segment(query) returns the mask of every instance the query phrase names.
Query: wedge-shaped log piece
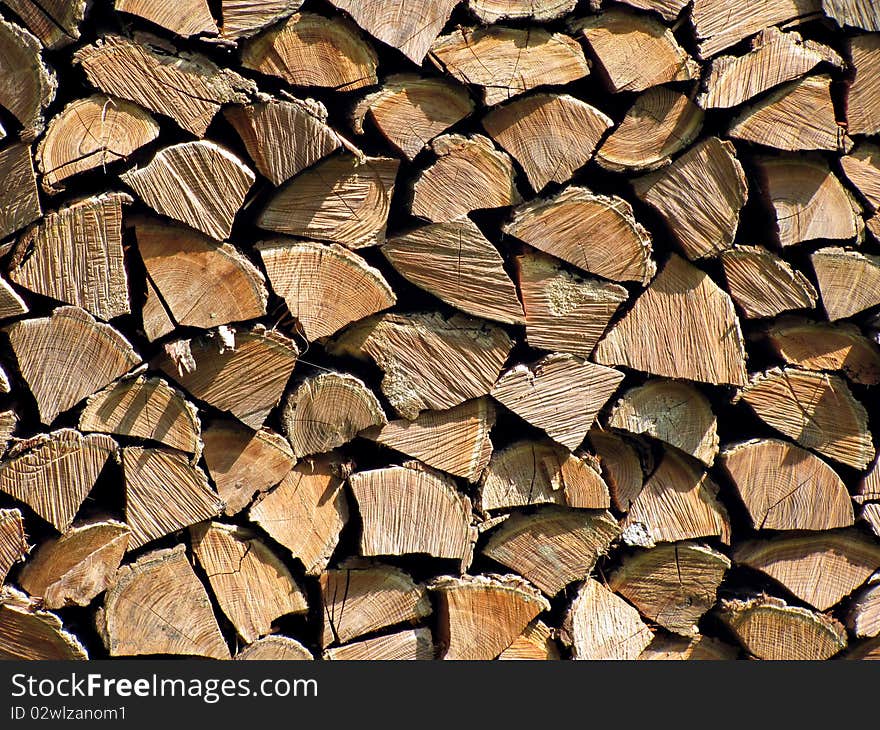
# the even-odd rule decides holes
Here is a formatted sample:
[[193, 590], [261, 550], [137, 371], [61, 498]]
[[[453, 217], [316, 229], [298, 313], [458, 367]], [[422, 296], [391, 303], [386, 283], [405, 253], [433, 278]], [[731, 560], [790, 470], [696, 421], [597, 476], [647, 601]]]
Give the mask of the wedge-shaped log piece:
[[28, 312], [28, 308], [24, 301], [12, 287], [0, 276], [0, 319], [5, 319], [18, 316]]
[[432, 410], [422, 412], [414, 421], [403, 419], [392, 421], [383, 426], [369, 429], [359, 434], [418, 460], [431, 467], [475, 483], [488, 464], [492, 453], [492, 443], [488, 435], [495, 422], [495, 410], [488, 398], [477, 398], [450, 409], [439, 411]]
[[7, 110], [22, 126], [20, 137], [23, 142], [33, 141], [42, 131], [44, 126], [43, 112], [54, 99], [57, 88], [57, 82], [54, 74], [42, 61], [40, 43], [29, 31], [13, 23], [0, 18], [0, 69], [0, 106]]
[[245, 68], [282, 78], [292, 85], [326, 88], [339, 92], [351, 91], [377, 83], [376, 68], [378, 63], [375, 51], [350, 22], [340, 17], [330, 18], [312, 13], [297, 13], [244, 44], [241, 63]]
[[13, 144], [0, 150], [0, 238], [4, 238], [38, 219], [42, 213], [31, 154], [30, 146], [26, 144]]
[[4, 0], [4, 4], [21, 18], [29, 29], [42, 43], [47, 48], [54, 50], [70, 44], [80, 38], [79, 27], [83, 20], [87, 9], [87, 0]]
[[516, 288], [504, 269], [504, 260], [495, 247], [469, 218], [463, 217], [447, 223], [437, 223], [418, 228], [391, 239], [382, 248], [382, 253], [395, 269], [409, 281], [449, 304], [471, 315], [511, 324], [521, 324], [524, 320], [522, 307], [517, 296]]
[[498, 656], [498, 660], [559, 660], [560, 656], [558, 647], [554, 638], [554, 631], [542, 621], [535, 619], [514, 642]]
[[571, 582], [584, 579], [590, 574], [599, 558], [608, 552], [611, 542], [621, 534], [617, 523], [610, 513], [568, 509], [555, 506], [547, 506], [532, 514], [515, 513], [491, 533], [489, 540], [482, 552], [486, 556], [504, 565], [527, 579], [549, 596], [554, 596]]
[[880, 584], [872, 580], [867, 587], [857, 594], [847, 613], [846, 622], [848, 628], [858, 637], [875, 637], [880, 635]]
[[537, 590], [517, 576], [486, 575], [437, 578], [429, 587], [436, 595], [438, 606], [437, 641], [441, 648], [442, 658], [446, 660], [461, 660], [482, 661], [494, 659], [513, 643], [538, 614], [550, 608], [549, 603]]
[[[735, 154], [732, 143], [710, 137], [687, 152], [667, 168], [654, 172], [633, 181], [634, 193], [661, 214], [687, 257], [693, 260], [718, 254], [732, 246], [739, 225], [740, 213], [748, 198], [748, 187], [744, 171]], [[693, 190], [701, 190], [699, 197], [692, 194]]]
[[698, 99], [698, 104], [707, 109], [735, 107], [774, 87], [802, 76], [824, 61], [838, 69], [844, 66], [844, 60], [829, 47], [810, 40], [805, 40], [795, 31], [783, 32], [775, 27], [767, 27], [752, 39], [750, 51], [741, 56], [720, 56], [712, 61], [706, 83], [706, 90]]
[[302, 4], [304, 0], [221, 0], [220, 5], [222, 20], [221, 37], [235, 39], [252, 36], [267, 27], [297, 11]]
[[878, 96], [880, 92], [876, 81], [880, 72], [880, 38], [876, 34], [871, 33], [853, 37], [849, 42], [849, 48], [852, 65], [855, 69], [855, 78], [849, 88], [846, 107], [849, 134], [860, 134], [872, 135], [880, 132], [880, 111], [878, 111]]
[[[599, 343], [594, 354], [596, 362], [606, 365], [621, 365], [652, 374], [714, 384], [742, 385], [746, 383], [745, 351], [741, 331], [732, 300], [709, 276], [683, 259], [673, 254], [666, 266], [628, 312]], [[645, 341], [644, 332], [654, 333], [655, 339], [650, 343]]]
[[528, 422], [546, 432], [551, 438], [572, 450], [580, 445], [602, 409], [625, 377], [621, 372], [565, 354], [551, 354], [531, 366], [519, 364], [502, 375], [491, 391], [493, 397]]
[[526, 337], [530, 347], [560, 352], [566, 352], [585, 358], [589, 357], [617, 309], [628, 297], [628, 290], [618, 285], [579, 275], [563, 266], [557, 259], [537, 253], [525, 253], [516, 257], [519, 289], [523, 300], [526, 322]]
[[344, 566], [336, 570], [328, 570], [320, 575], [323, 623], [322, 646], [338, 643], [344, 644], [354, 639], [385, 627], [406, 622], [416, 622], [431, 614], [432, 608], [424, 586], [415, 582], [410, 575], [392, 566], [377, 565], [369, 567], [348, 568]]
[[208, 0], [186, 0], [182, 2], [167, 0], [115, 0], [115, 11], [138, 16], [180, 36], [186, 37], [198, 35], [218, 35], [218, 29], [209, 7]]
[[237, 660], [268, 661], [272, 660], [295, 661], [306, 661], [315, 659], [310, 651], [299, 642], [289, 637], [278, 635], [270, 635], [258, 640], [251, 644], [239, 650], [233, 658]]
[[431, 78], [406, 73], [387, 76], [381, 89], [364, 97], [352, 110], [351, 119], [352, 125], [358, 134], [364, 134], [364, 121], [368, 116], [383, 135], [390, 143], [411, 160], [437, 136], [472, 113], [474, 104], [466, 88], [443, 78]]
[[74, 55], [74, 62], [81, 65], [91, 83], [105, 93], [131, 101], [154, 112], [171, 117], [180, 127], [202, 138], [221, 105], [228, 103], [246, 103], [250, 94], [256, 91], [255, 84], [229, 69], [222, 69], [201, 54], [181, 52], [165, 41], [150, 35], [137, 35], [135, 41], [111, 34], [103, 36], [92, 45], [80, 48]]
[[754, 246], [736, 246], [720, 254], [729, 293], [747, 318], [773, 317], [785, 311], [814, 308], [817, 302], [818, 294], [812, 284], [804, 275], [778, 256], [762, 247]]
[[112, 585], [126, 549], [131, 531], [125, 524], [111, 520], [83, 524], [73, 527], [57, 538], [52, 538], [40, 544], [20, 573], [18, 584], [32, 596], [38, 597], [46, 608], [57, 609], [69, 606], [86, 606], [96, 596]]
[[141, 311], [143, 330], [148, 339], [152, 342], [174, 331], [176, 326], [156, 289], [148, 277], [145, 282], [146, 297]]
[[575, 7], [577, 0], [468, 0], [468, 7], [473, 14], [484, 23], [490, 24], [506, 18], [515, 19], [527, 18], [536, 21], [547, 21], [556, 19], [563, 16], [572, 11]]
[[730, 137], [779, 149], [792, 151], [809, 150], [823, 150], [847, 152], [852, 148], [852, 142], [837, 123], [831, 95], [831, 77], [827, 75], [813, 76], [787, 84], [760, 101], [747, 108], [733, 120], [728, 132]]
[[687, 95], [663, 86], [653, 88], [639, 95], [618, 127], [604, 142], [596, 154], [597, 163], [603, 168], [615, 171], [653, 170], [670, 164], [672, 156], [689, 146], [700, 132], [703, 123], [704, 113]]
[[841, 478], [824, 461], [807, 451], [787, 442], [774, 439], [755, 439], [728, 447], [721, 454], [721, 463], [734, 484], [756, 529], [787, 530], [825, 530], [852, 525], [854, 521], [853, 509], [849, 494]]
[[756, 374], [737, 396], [749, 404], [763, 421], [804, 447], [856, 469], [864, 469], [873, 459], [875, 452], [864, 406], [855, 398], [844, 380], [837, 376], [788, 368], [775, 368], [763, 373]]
[[775, 215], [779, 240], [783, 247], [818, 239], [862, 239], [864, 230], [864, 223], [861, 216], [861, 210], [851, 193], [846, 190], [824, 161], [802, 155], [794, 157], [766, 158], [758, 162], [763, 176], [763, 189]]
[[433, 660], [435, 652], [430, 628], [419, 628], [373, 638], [326, 650], [323, 655], [324, 660], [368, 661]]
[[859, 486], [857, 494], [854, 498], [857, 502], [862, 503], [868, 500], [880, 500], [880, 459], [877, 459], [872, 465]]
[[257, 218], [257, 225], [263, 229], [340, 244], [353, 249], [381, 244], [384, 239], [399, 161], [388, 158], [368, 158], [362, 163], [350, 155], [340, 155], [328, 159], [293, 179], [277, 192]]
[[583, 187], [569, 187], [553, 197], [532, 201], [515, 210], [512, 220], [503, 227], [503, 231], [546, 253], [557, 257], [585, 271], [616, 281], [635, 281], [646, 285], [657, 270], [651, 256], [651, 235], [635, 220], [631, 205], [619, 197], [597, 195]]
[[205, 461], [210, 475], [225, 506], [224, 513], [230, 515], [238, 513], [252, 502], [255, 495], [263, 493], [280, 482], [287, 476], [294, 465], [295, 461], [290, 445], [283, 437], [267, 429], [253, 431], [236, 421], [223, 419], [211, 422], [202, 433]]
[[818, 282], [824, 308], [831, 321], [843, 319], [880, 304], [880, 257], [867, 255], [834, 247], [821, 249], [811, 255], [811, 260]]
[[606, 509], [610, 504], [608, 489], [598, 470], [598, 464], [588, 457], [575, 456], [566, 449], [550, 441], [518, 441], [493, 455], [488, 467], [480, 482], [480, 504], [483, 510], [500, 510], [542, 504], [555, 504], [584, 509]]
[[61, 619], [56, 615], [41, 608], [38, 600], [30, 598], [11, 586], [5, 586], [0, 591], [0, 660], [88, 660], [88, 654], [78, 638], [64, 629]]
[[465, 136], [451, 133], [432, 140], [431, 147], [438, 158], [417, 176], [413, 184], [412, 214], [436, 222], [450, 222], [475, 210], [500, 208], [518, 204], [521, 200], [515, 181], [515, 172], [510, 156], [494, 148], [492, 141], [481, 135]]
[[75, 515], [95, 483], [106, 462], [116, 450], [116, 444], [110, 437], [102, 435], [83, 435], [73, 429], [62, 429], [18, 442], [9, 449], [0, 465], [0, 490], [30, 506], [35, 512], [61, 532], [66, 531], [72, 523]]
[[121, 179], [133, 189], [144, 202], [159, 213], [182, 222], [216, 239], [223, 239], [229, 237], [235, 217], [255, 179], [254, 173], [231, 152], [209, 141], [196, 141], [183, 143], [161, 149], [147, 166], [121, 175]]
[[657, 635], [652, 642], [637, 659], [654, 661], [661, 660], [724, 661], [738, 659], [739, 649], [714, 638], [700, 635], [695, 638], [689, 638], [678, 636], [665, 636]]
[[384, 425], [387, 420], [378, 399], [363, 381], [350, 374], [335, 372], [323, 372], [303, 381], [285, 400], [282, 415], [282, 424], [296, 457], [328, 452], [351, 441], [361, 431], [370, 427]]
[[23, 559], [28, 554], [29, 548], [22, 515], [19, 509], [0, 509], [0, 586], [5, 580], [12, 567]]
[[679, 44], [671, 29], [649, 15], [629, 12], [621, 9], [608, 9], [597, 15], [574, 21], [570, 24], [571, 30], [585, 37], [603, 73], [603, 80], [613, 94], [623, 91], [639, 91], [668, 82], [687, 81], [699, 77], [700, 67]]
[[504, 331], [485, 322], [456, 314], [447, 320], [435, 313], [409, 315], [389, 314], [371, 318], [350, 328], [327, 346], [331, 354], [370, 358], [383, 370], [382, 391], [399, 415], [413, 421], [423, 409], [444, 410], [489, 393], [514, 344]]
[[731, 530], [727, 511], [718, 498], [718, 486], [697, 462], [670, 449], [665, 452], [656, 469], [632, 504], [622, 524], [624, 541], [632, 545], [651, 547], [658, 542], [675, 542], [696, 538], [717, 536], [725, 545], [730, 542]]
[[271, 100], [250, 105], [230, 107], [223, 114], [240, 136], [257, 169], [275, 185], [279, 185], [333, 152], [341, 146], [341, 139], [326, 123], [327, 111], [319, 102], [295, 100]]
[[272, 409], [278, 404], [295, 365], [299, 352], [293, 341], [278, 333], [257, 325], [251, 331], [234, 332], [234, 346], [226, 346], [219, 335], [211, 335], [192, 340], [181, 340], [167, 345], [164, 353], [153, 363], [193, 396], [223, 411], [227, 411], [253, 429], [259, 429]]
[[308, 606], [305, 594], [282, 561], [249, 529], [216, 522], [198, 524], [190, 530], [193, 541], [193, 551], [205, 572], [218, 603], [244, 641], [250, 643], [270, 632], [273, 621], [283, 616], [308, 612]]
[[341, 530], [348, 521], [349, 513], [342, 480], [329, 457], [319, 460], [309, 460], [302, 462], [289, 472], [275, 489], [260, 497], [248, 512], [249, 520], [260, 526], [275, 540], [290, 551], [303, 564], [308, 575], [316, 575], [325, 570], [330, 558], [338, 543]]
[[593, 429], [588, 433], [588, 441], [597, 455], [601, 468], [601, 474], [607, 485], [612, 503], [619, 512], [626, 513], [641, 492], [645, 475], [640, 454], [633, 441], [613, 432]]
[[99, 612], [97, 621], [99, 632], [111, 656], [170, 655], [201, 656], [217, 659], [229, 659], [229, 650], [218, 627], [208, 595], [189, 563], [183, 544], [171, 548], [146, 553], [135, 562], [120, 568], [113, 586], [106, 593], [103, 609]]
[[880, 31], [880, 11], [871, 0], [822, 0], [822, 7], [826, 15], [837, 21], [838, 25], [859, 28], [870, 31]]
[[880, 385], [880, 348], [875, 342], [864, 336], [856, 326], [845, 323], [812, 322], [805, 319], [791, 317], [778, 320], [766, 330], [766, 338], [770, 345], [785, 362], [805, 370], [822, 371], [842, 371], [851, 382], [864, 385]]
[[642, 550], [624, 558], [622, 565], [610, 578], [608, 587], [634, 604], [643, 616], [672, 632], [686, 636], [698, 634], [697, 622], [715, 603], [718, 588], [731, 563], [725, 555], [705, 546], [686, 542], [678, 544], [660, 546], [647, 550]]
[[465, 84], [481, 87], [485, 104], [489, 107], [542, 85], [562, 85], [587, 76], [590, 70], [581, 46], [569, 36], [535, 27], [523, 29], [494, 25], [487, 28], [474, 28], [460, 27], [448, 35], [442, 36], [432, 46], [429, 58], [439, 68]]
[[130, 313], [129, 294], [122, 243], [122, 206], [132, 201], [127, 194], [109, 193], [88, 198], [46, 215], [40, 222], [23, 233], [17, 243], [9, 274], [12, 281], [29, 290], [63, 302], [81, 307], [100, 319], [107, 320]]
[[379, 40], [399, 50], [417, 65], [421, 65], [433, 43], [447, 22], [458, 0], [435, 0], [429, 3], [414, 3], [407, 0], [331, 0], [332, 4], [351, 15], [358, 26]]
[[712, 466], [719, 447], [717, 421], [708, 399], [695, 387], [685, 382], [656, 379], [651, 379], [644, 385], [627, 390], [615, 405], [608, 422], [609, 426], [637, 434], [645, 434], [671, 445], [696, 458], [708, 466]]
[[771, 26], [783, 24], [791, 24], [808, 19], [821, 12], [821, 0], [759, 0], [754, 3], [732, 6], [725, 0], [695, 0], [691, 13], [691, 19], [697, 36], [699, 53], [702, 58], [708, 58], [750, 36]]
[[868, 204], [869, 212], [875, 212], [880, 206], [880, 147], [873, 144], [864, 143], [859, 145], [857, 149], [840, 159], [841, 166], [846, 177], [850, 182], [861, 194]]
[[880, 543], [854, 529], [839, 531], [824, 531], [820, 533], [780, 537], [767, 540], [757, 540], [741, 543], [734, 552], [734, 561], [761, 571], [776, 580], [797, 597], [821, 611], [828, 610], [864, 583], [875, 571], [880, 563]]
[[518, 161], [524, 170], [533, 189], [539, 192], [550, 182], [566, 183], [577, 170], [589, 162], [602, 136], [614, 123], [609, 117], [594, 107], [569, 95], [535, 94], [512, 102], [491, 112], [482, 119], [482, 124], [492, 138]]
[[635, 660], [652, 640], [652, 633], [641, 619], [637, 610], [596, 580], [588, 578], [579, 589], [565, 616], [561, 631], [562, 639], [572, 647], [572, 655], [574, 660]]

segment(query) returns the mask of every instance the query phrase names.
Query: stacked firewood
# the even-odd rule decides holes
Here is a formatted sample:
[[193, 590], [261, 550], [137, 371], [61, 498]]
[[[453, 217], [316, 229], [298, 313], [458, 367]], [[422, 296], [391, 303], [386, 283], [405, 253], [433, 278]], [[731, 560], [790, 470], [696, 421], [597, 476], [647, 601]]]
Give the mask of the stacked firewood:
[[870, 424], [880, 416], [880, 317], [880, 87], [880, 4], [872, 0], [51, 0], [0, 0], [0, 448], [0, 657], [200, 656], [221, 659], [769, 659], [880, 658], [880, 476]]

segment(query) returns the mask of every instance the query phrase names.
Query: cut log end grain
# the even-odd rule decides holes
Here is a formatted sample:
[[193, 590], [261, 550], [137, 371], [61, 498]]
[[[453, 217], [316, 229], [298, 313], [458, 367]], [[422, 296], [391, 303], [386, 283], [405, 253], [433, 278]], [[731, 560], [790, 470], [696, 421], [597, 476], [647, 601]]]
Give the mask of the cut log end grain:
[[818, 294], [810, 281], [803, 274], [777, 255], [763, 248], [755, 246], [736, 246], [720, 254], [729, 293], [747, 318], [773, 317], [780, 313], [792, 310], [814, 308], [818, 298]]
[[9, 660], [88, 660], [87, 651], [76, 636], [65, 629], [60, 618], [56, 615], [41, 608], [38, 600], [33, 599], [11, 586], [4, 586], [0, 591], [0, 659]]
[[880, 31], [880, 11], [868, 0], [822, 0], [822, 8], [825, 14], [835, 20], [840, 27], [848, 26], [871, 31]]
[[651, 643], [637, 659], [641, 660], [656, 661], [704, 661], [709, 660], [722, 661], [734, 660], [738, 658], [738, 649], [712, 637], [702, 636], [691, 638], [676, 636], [665, 636], [657, 635]]
[[560, 652], [554, 637], [554, 631], [541, 620], [536, 619], [525, 629], [523, 633], [508, 646], [497, 658], [501, 660], [553, 661], [560, 659]]
[[220, 30], [222, 38], [237, 39], [249, 37], [285, 18], [297, 11], [302, 4], [303, 0], [221, 0], [220, 6], [222, 21]]
[[869, 211], [874, 213], [880, 205], [880, 147], [867, 143], [862, 143], [851, 153], [840, 158], [841, 167], [847, 179], [858, 191], [866, 202]]
[[644, 473], [640, 454], [633, 442], [613, 432], [592, 429], [588, 434], [588, 440], [598, 457], [602, 476], [607, 485], [613, 505], [619, 512], [626, 513], [640, 493], [644, 484]]
[[181, 3], [167, 0], [115, 0], [115, 10], [139, 16], [179, 36], [187, 37], [198, 35], [217, 35], [219, 31], [210, 10], [207, 0], [185, 0]]
[[28, 142], [38, 137], [43, 130], [44, 125], [43, 112], [54, 100], [57, 88], [57, 82], [54, 74], [42, 61], [40, 41], [27, 30], [0, 17], [0, 46], [3, 50], [0, 62], [5, 78], [0, 90], [0, 104], [22, 125], [21, 140]]
[[854, 135], [861, 134], [872, 135], [880, 132], [880, 113], [877, 109], [877, 101], [878, 91], [876, 83], [877, 74], [880, 67], [880, 40], [875, 33], [868, 33], [851, 38], [848, 45], [852, 65], [855, 69], [855, 78], [849, 88], [846, 105], [847, 120], [849, 132]]
[[254, 642], [241, 649], [233, 658], [237, 660], [266, 661], [307, 661], [315, 659], [310, 651], [299, 642], [287, 636], [275, 635], [270, 635]]
[[29, 311], [27, 306], [24, 301], [5, 279], [0, 276], [0, 319], [4, 319], [16, 317]]
[[880, 635], [880, 585], [871, 580], [868, 585], [856, 595], [847, 612], [846, 625], [857, 637], [875, 637]]
[[42, 213], [34, 168], [29, 144], [13, 144], [0, 149], [0, 216], [0, 237], [5, 237], [18, 231], [38, 219]]
[[430, 629], [419, 628], [372, 638], [329, 649], [323, 653], [323, 659], [334, 661], [389, 661], [412, 660], [428, 661], [435, 659], [435, 650]]
[[479, 20], [486, 24], [491, 24], [504, 19], [530, 19], [536, 21], [547, 21], [559, 18], [574, 10], [577, 0], [468, 0], [468, 8]]
[[80, 27], [87, 10], [87, 0], [55, 0], [51, 2], [38, 2], [34, 0], [5, 0], [4, 4], [18, 16], [47, 49], [56, 50], [77, 41], [80, 37]]
[[17, 509], [0, 509], [0, 584], [4, 583], [11, 569], [18, 563], [23, 560], [28, 553], [29, 547], [22, 513]]
[[834, 247], [821, 249], [811, 254], [811, 260], [818, 283], [823, 305], [829, 319], [833, 321], [846, 318], [880, 304], [880, 257]]

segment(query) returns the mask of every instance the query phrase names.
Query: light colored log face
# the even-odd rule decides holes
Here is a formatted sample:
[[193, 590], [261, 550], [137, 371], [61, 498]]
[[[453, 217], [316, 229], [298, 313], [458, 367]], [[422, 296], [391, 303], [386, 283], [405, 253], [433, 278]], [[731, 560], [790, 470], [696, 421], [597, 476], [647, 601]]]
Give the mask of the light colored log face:
[[70, 44], [80, 39], [79, 27], [83, 20], [87, 7], [87, 0], [43, 0], [38, 3], [33, 0], [6, 0], [5, 5], [24, 21], [28, 28], [42, 43], [46, 48], [54, 50]]
[[833, 321], [846, 318], [880, 304], [880, 257], [832, 247], [821, 249], [812, 254], [811, 261], [818, 281], [822, 302], [829, 319]]
[[322, 655], [325, 660], [370, 661], [415, 660], [427, 661], [436, 658], [430, 630], [425, 628], [406, 630], [396, 633], [355, 642], [328, 650]]
[[252, 36], [263, 29], [288, 16], [297, 11], [302, 4], [303, 0], [220, 0], [222, 22], [221, 35], [226, 38], [240, 38]]
[[170, 2], [166, 0], [115, 0], [115, 9], [119, 11], [139, 16], [156, 24], [180, 36], [209, 35], [216, 35], [218, 30], [206, 0], [183, 0], [183, 2]]
[[880, 11], [871, 0], [822, 0], [822, 7], [825, 14], [832, 18], [841, 26], [847, 26], [875, 32], [880, 31]]
[[43, 131], [43, 111], [54, 99], [57, 87], [56, 77], [42, 62], [40, 42], [28, 31], [14, 23], [0, 19], [0, 46], [3, 50], [0, 56], [0, 78], [4, 79], [0, 85], [0, 105], [7, 109], [23, 127], [21, 136], [24, 141], [32, 141]]
[[574, 10], [577, 0], [468, 0], [468, 7], [480, 20], [487, 24], [493, 23], [503, 19], [513, 19], [528, 18], [538, 21], [546, 21], [556, 19]]
[[19, 509], [0, 509], [0, 583], [5, 582], [7, 576], [12, 567], [26, 556], [29, 548], [22, 515]]
[[778, 256], [763, 248], [752, 246], [736, 246], [722, 253], [721, 258], [729, 293], [747, 318], [771, 317], [790, 310], [815, 308], [818, 294], [809, 279]]
[[876, 134], [880, 129], [880, 113], [877, 109], [877, 100], [878, 90], [876, 81], [880, 62], [880, 41], [875, 34], [864, 34], [851, 39], [849, 46], [853, 66], [856, 70], [856, 77], [849, 91], [847, 101], [849, 133], [854, 134]]
[[0, 236], [5, 237], [18, 231], [39, 218], [42, 213], [34, 169], [29, 146], [25, 144], [16, 144], [0, 149], [0, 199], [4, 203], [0, 210]]
[[61, 619], [55, 614], [44, 610], [39, 606], [39, 602], [11, 586], [4, 586], [0, 591], [0, 657], [5, 660], [85, 660], [89, 658], [86, 649], [75, 636], [64, 629]]
[[240, 650], [233, 658], [239, 660], [265, 661], [270, 660], [299, 661], [306, 661], [315, 659], [310, 651], [299, 642], [289, 637], [278, 635], [271, 635], [256, 641]]

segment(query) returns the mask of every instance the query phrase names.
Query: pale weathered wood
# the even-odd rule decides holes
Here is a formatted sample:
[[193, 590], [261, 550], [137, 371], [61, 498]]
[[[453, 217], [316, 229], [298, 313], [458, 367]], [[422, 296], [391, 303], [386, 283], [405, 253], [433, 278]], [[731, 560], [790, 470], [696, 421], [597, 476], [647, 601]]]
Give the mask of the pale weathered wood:
[[811, 260], [817, 279], [824, 309], [831, 321], [843, 319], [880, 304], [880, 257], [834, 247], [821, 249], [811, 254]]
[[40, 42], [27, 30], [0, 17], [0, 93], [0, 103], [22, 126], [20, 137], [22, 141], [29, 142], [39, 136], [44, 126], [43, 112], [54, 100], [57, 88], [57, 81], [53, 72], [42, 62]]
[[512, 642], [497, 658], [501, 660], [535, 660], [552, 661], [560, 659], [560, 653], [554, 637], [556, 632], [541, 620], [535, 619], [523, 632], [519, 637]]
[[659, 14], [667, 21], [672, 21], [676, 19], [684, 7], [689, 4], [688, 0], [622, 0], [628, 5], [643, 10], [650, 10]]
[[421, 628], [408, 630], [351, 643], [344, 646], [331, 648], [325, 651], [322, 658], [326, 660], [367, 661], [433, 660], [435, 652], [430, 629]]
[[16, 317], [29, 311], [27, 305], [21, 297], [9, 284], [6, 280], [0, 277], [0, 319], [4, 319]]
[[70, 44], [79, 39], [80, 35], [79, 27], [83, 20], [87, 9], [87, 0], [4, 0], [4, 4], [8, 7], [26, 24], [28, 28], [42, 43], [45, 47], [54, 50]]
[[641, 456], [633, 441], [612, 432], [592, 429], [588, 434], [588, 441], [598, 456], [602, 476], [607, 484], [611, 500], [618, 511], [626, 514], [644, 486], [644, 474]]
[[873, 144], [862, 143], [853, 151], [839, 160], [845, 176], [867, 202], [868, 211], [875, 212], [880, 205], [880, 148]]
[[29, 597], [11, 586], [4, 586], [0, 591], [0, 660], [87, 660], [88, 656], [86, 649], [74, 635], [66, 630], [58, 616], [41, 608], [38, 600]]
[[29, 548], [23, 517], [21, 511], [17, 509], [0, 509], [0, 586], [4, 583], [8, 574], [13, 567], [27, 556]]
[[220, 5], [222, 21], [220, 31], [223, 38], [236, 39], [250, 37], [267, 27], [297, 11], [302, 4], [304, 0], [221, 0]]
[[142, 329], [147, 338], [152, 342], [174, 331], [176, 326], [156, 289], [148, 277], [145, 282], [146, 296], [141, 312], [142, 318]]
[[42, 212], [30, 148], [28, 144], [13, 144], [0, 149], [0, 238], [4, 238], [38, 219]]
[[240, 649], [233, 659], [240, 660], [265, 661], [269, 660], [298, 661], [306, 661], [314, 659], [310, 651], [295, 639], [285, 636], [274, 634], [258, 640]]
[[662, 636], [658, 634], [651, 643], [637, 659], [642, 660], [681, 661], [685, 660], [702, 661], [708, 660], [725, 661], [737, 659], [739, 653], [738, 649], [714, 638], [702, 635], [695, 638], [689, 638], [678, 636]]
[[219, 31], [209, 8], [208, 0], [115, 0], [114, 6], [116, 11], [138, 16], [180, 36], [186, 37], [198, 35], [217, 35]]
[[852, 65], [855, 69], [855, 78], [849, 88], [846, 109], [849, 134], [877, 134], [880, 130], [880, 114], [877, 107], [880, 88], [877, 81], [880, 68], [880, 38], [875, 34], [868, 33], [851, 38], [848, 44]]
[[547, 21], [556, 19], [565, 15], [573, 10], [577, 4], [577, 0], [468, 0], [468, 8], [478, 19], [487, 24], [491, 24], [503, 19], [529, 19], [535, 21]]
[[846, 621], [847, 626], [857, 637], [875, 637], [880, 635], [880, 586], [874, 577], [865, 588], [857, 593], [847, 612]]
[[870, 31], [880, 31], [880, 9], [870, 0], [822, 0], [822, 8], [826, 15], [832, 18], [842, 27], [846, 26], [864, 29]]

